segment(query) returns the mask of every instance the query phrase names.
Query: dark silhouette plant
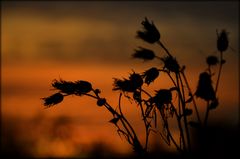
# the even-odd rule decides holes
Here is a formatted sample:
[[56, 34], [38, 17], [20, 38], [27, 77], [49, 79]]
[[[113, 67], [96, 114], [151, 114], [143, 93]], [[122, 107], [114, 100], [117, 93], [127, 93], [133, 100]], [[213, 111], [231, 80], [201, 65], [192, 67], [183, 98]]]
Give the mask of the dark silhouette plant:
[[[221, 74], [222, 66], [226, 62], [223, 58], [223, 54], [228, 48], [228, 33], [223, 29], [219, 34], [217, 31], [217, 48], [219, 52], [219, 57], [214, 56], [212, 55], [206, 58], [207, 68], [204, 72], [200, 73], [198, 84], [195, 92], [191, 89], [185, 72], [186, 68], [185, 65], [181, 65], [173, 55], [162, 42], [160, 33], [154, 24], [146, 18], [142, 23], [143, 27], [143, 31], [137, 31], [137, 38], [141, 39], [146, 42], [152, 44], [158, 44], [165, 52], [167, 54], [161, 57], [156, 55], [152, 50], [146, 48], [140, 47], [132, 54], [132, 58], [141, 59], [145, 61], [150, 61], [156, 58], [164, 63], [161, 68], [153, 67], [145, 71], [138, 73], [134, 72], [130, 73], [129, 77], [121, 79], [114, 78], [113, 87], [113, 91], [119, 91], [118, 103], [117, 107], [110, 104], [106, 98], [102, 97], [100, 89], [92, 87], [92, 84], [87, 81], [76, 81], [54, 80], [52, 85], [58, 92], [46, 98], [41, 98], [44, 100], [44, 104], [47, 108], [62, 102], [64, 98], [70, 95], [81, 96], [87, 96], [96, 100], [96, 104], [101, 107], [105, 107], [112, 115], [112, 118], [109, 122], [115, 126], [118, 134], [126, 140], [132, 147], [135, 152], [140, 155], [146, 155], [149, 151], [149, 138], [152, 133], [156, 133], [160, 135], [164, 142], [169, 145], [172, 143], [178, 151], [184, 154], [191, 151], [192, 145], [190, 134], [190, 127], [197, 129], [197, 130], [206, 127], [210, 111], [215, 109], [219, 104], [219, 100], [217, 97], [217, 92]], [[131, 123], [122, 110], [122, 98], [126, 98], [132, 101], [131, 103], [137, 105], [136, 109], [140, 109], [141, 117], [144, 125], [145, 133], [145, 141], [140, 141], [138, 134]], [[161, 78], [161, 76], [167, 76], [173, 85], [169, 88], [160, 88], [155, 90], [155, 94], [150, 93], [148, 86], [152, 84], [157, 78]], [[201, 120], [197, 104], [197, 97], [205, 101], [207, 106], [204, 121]], [[179, 140], [173, 137], [173, 130], [170, 129], [170, 124], [169, 119], [174, 119], [178, 126]], [[215, 73], [211, 68], [216, 65], [219, 65], [219, 70], [217, 74], [217, 78], [215, 88], [213, 84], [213, 78]], [[195, 120], [189, 118], [194, 113], [197, 115]], [[176, 94], [176, 102], [173, 102], [173, 94]], [[159, 125], [162, 126], [162, 131], [159, 130]], [[161, 123], [156, 121], [161, 119]]]

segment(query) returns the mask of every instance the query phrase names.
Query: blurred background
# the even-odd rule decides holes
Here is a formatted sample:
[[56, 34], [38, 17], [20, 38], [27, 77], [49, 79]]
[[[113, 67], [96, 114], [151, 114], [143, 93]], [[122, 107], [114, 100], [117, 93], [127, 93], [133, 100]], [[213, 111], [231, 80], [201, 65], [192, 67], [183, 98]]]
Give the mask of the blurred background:
[[[160, 56], [164, 56], [164, 51], [156, 45], [147, 44], [136, 38], [136, 31], [142, 29], [141, 21], [146, 17], [154, 21], [161, 34], [161, 40], [169, 49], [182, 65], [186, 65], [186, 72], [193, 90], [197, 87], [198, 74], [206, 69], [205, 58], [209, 55], [218, 55], [216, 44], [217, 35], [216, 30], [226, 29], [229, 33], [230, 49], [223, 54], [227, 64], [224, 65], [218, 94], [220, 101], [219, 107], [210, 114], [209, 121], [225, 124], [231, 127], [237, 127], [239, 120], [239, 23], [239, 2], [235, 1], [205, 2], [159, 2], [155, 1], [149, 2], [92, 1], [88, 2], [44, 1], [8, 2], [1, 2], [1, 127], [1, 148], [6, 155], [13, 155], [39, 157], [87, 157], [93, 155], [125, 155], [131, 153], [132, 149], [125, 141], [120, 139], [114, 126], [108, 123], [111, 118], [111, 114], [101, 107], [96, 107], [96, 101], [92, 100], [87, 97], [78, 97], [70, 96], [61, 103], [48, 109], [44, 109], [43, 102], [40, 98], [48, 96], [54, 93], [51, 87], [51, 82], [55, 79], [62, 79], [71, 81], [86, 80], [92, 83], [94, 88], [101, 88], [102, 94], [112, 105], [116, 105], [118, 101], [118, 92], [112, 92], [113, 78], [127, 77], [132, 71], [141, 72], [153, 66], [162, 66], [161, 62], [157, 61], [145, 62], [130, 58], [137, 46], [142, 46], [152, 49]], [[140, 121], [138, 114], [134, 106], [129, 103], [123, 109], [139, 131], [141, 137]], [[171, 85], [163, 78], [159, 78], [151, 89], [167, 88]], [[206, 110], [199, 100], [201, 113]]]

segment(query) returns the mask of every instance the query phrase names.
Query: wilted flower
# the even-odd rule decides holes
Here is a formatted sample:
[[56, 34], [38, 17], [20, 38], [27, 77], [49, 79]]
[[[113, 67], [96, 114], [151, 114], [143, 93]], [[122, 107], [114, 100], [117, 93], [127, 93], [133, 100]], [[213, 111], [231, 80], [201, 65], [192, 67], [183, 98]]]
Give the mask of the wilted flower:
[[137, 58], [142, 59], [146, 61], [149, 60], [153, 60], [155, 57], [155, 55], [153, 51], [142, 47], [139, 47], [139, 50], [135, 50], [135, 52], [132, 56], [133, 58]]
[[206, 60], [206, 61], [209, 66], [218, 64], [219, 62], [217, 57], [215, 56], [208, 56]]
[[180, 68], [180, 67], [176, 59], [171, 56], [167, 56], [161, 59], [164, 63], [164, 69], [165, 67], [168, 71], [178, 73]]
[[147, 18], [145, 18], [145, 21], [142, 21], [142, 24], [144, 28], [144, 31], [137, 31], [137, 37], [140, 38], [145, 41], [149, 43], [154, 43], [158, 41], [159, 41], [160, 37], [160, 33], [159, 32], [152, 21], [152, 23], [149, 22]]
[[76, 89], [76, 93], [81, 95], [82, 94], [90, 92], [92, 90], [92, 86], [91, 83], [90, 83], [86, 81], [80, 80], [75, 82]]
[[197, 97], [199, 97], [207, 101], [216, 99], [214, 90], [212, 84], [211, 77], [212, 76], [207, 73], [208, 72], [204, 72], [200, 74], [197, 88], [196, 93], [195, 93]]
[[228, 47], [229, 44], [227, 32], [225, 30], [221, 30], [223, 31], [219, 34], [217, 33], [218, 38], [217, 41], [217, 49], [221, 52], [226, 51]]
[[168, 104], [171, 103], [172, 98], [172, 94], [170, 90], [166, 89], [160, 89], [153, 98], [153, 102], [156, 104], [159, 109], [161, 109], [164, 104]]
[[61, 93], [57, 93], [55, 94], [54, 94], [51, 96], [45, 98], [41, 98], [44, 100], [44, 106], [45, 106], [49, 107], [59, 103], [63, 101], [64, 97]]
[[143, 83], [143, 79], [142, 79], [141, 75], [140, 75], [136, 73], [132, 73], [134, 74], [130, 74], [129, 79], [124, 79], [122, 80], [118, 79], [114, 79], [114, 86], [113, 90], [121, 90], [125, 92], [133, 92], [137, 89], [141, 87]]
[[150, 70], [145, 71], [143, 75], [145, 78], [145, 83], [149, 84], [148, 85], [152, 82], [159, 76], [159, 72], [157, 68], [153, 67], [149, 69]]

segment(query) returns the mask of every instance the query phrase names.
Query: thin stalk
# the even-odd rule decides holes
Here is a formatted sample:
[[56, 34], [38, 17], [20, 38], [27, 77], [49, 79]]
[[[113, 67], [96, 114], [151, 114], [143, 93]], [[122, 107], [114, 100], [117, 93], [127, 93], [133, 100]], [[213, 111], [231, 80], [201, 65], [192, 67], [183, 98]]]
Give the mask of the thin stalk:
[[[183, 148], [185, 152], [186, 150], [185, 137], [183, 133], [183, 130], [180, 117], [177, 113], [176, 109], [174, 107], [174, 114], [175, 114], [177, 119], [178, 125], [180, 131], [180, 135], [182, 138], [183, 144]], [[180, 145], [181, 147], [181, 142]]]
[[[185, 102], [182, 97], [182, 94], [181, 93], [179, 81], [178, 75], [176, 72], [175, 76], [176, 75], [177, 86], [178, 90], [178, 96], [181, 102], [182, 107], [182, 111], [184, 114], [185, 110], [185, 105], [184, 107]], [[183, 142], [184, 149], [186, 150], [186, 143], [185, 138], [181, 124], [181, 118], [179, 117], [178, 121], [181, 127], [180, 131], [181, 131]], [[184, 118], [184, 123], [186, 131], [186, 134], [188, 134], [188, 131], [186, 126], [187, 124], [186, 118]], [[187, 139], [188, 141], [188, 136]], [[181, 115], [180, 113], [179, 115]], [[180, 108], [180, 105], [179, 106]]]
[[119, 101], [118, 105], [120, 113], [120, 120], [123, 126], [127, 132], [130, 136], [133, 141], [133, 137], [129, 130], [125, 124], [123, 119], [121, 118], [125, 118], [121, 110], [121, 104], [120, 106], [121, 102], [122, 93], [120, 93], [119, 97]]
[[163, 120], [166, 127], [167, 132], [171, 140], [177, 149], [179, 151], [183, 151], [181, 149], [177, 144], [171, 133], [169, 129], [167, 120], [165, 119], [164, 118], [162, 113], [160, 109], [159, 108], [160, 116], [162, 117], [162, 121]]
[[168, 55], [168, 56], [172, 57], [172, 56], [168, 50], [162, 43], [161, 41], [156, 42], [163, 48]]
[[[177, 111], [178, 110], [174, 109], [175, 113], [178, 123], [179, 124], [177, 125], [181, 124], [180, 119], [180, 117], [178, 117], [182, 114], [181, 107], [181, 102], [179, 97], [178, 100], [178, 108], [179, 114], [178, 116]], [[183, 132], [182, 127], [181, 125], [179, 127], [180, 132], [179, 130], [180, 136], [180, 146], [181, 148], [183, 144], [184, 146], [184, 150], [186, 146], [185, 147], [185, 142], [183, 141], [185, 141]]]
[[183, 77], [185, 83], [190, 94], [191, 94], [193, 101], [192, 99], [194, 107], [197, 117], [198, 121], [200, 124], [200, 126], [202, 122], [201, 121], [201, 120], [198, 109], [197, 108], [196, 102], [190, 87], [187, 79], [184, 72], [182, 71], [181, 73]]
[[217, 91], [219, 83], [222, 70], [222, 68], [223, 62], [222, 64], [223, 58], [223, 53], [221, 50], [220, 55], [220, 66], [217, 79], [215, 91], [215, 95], [217, 92]]
[[[145, 141], [145, 148], [143, 148], [147, 151], [148, 144], [149, 132], [149, 128], [148, 124], [146, 120], [148, 119], [146, 118], [145, 117], [142, 103], [141, 101], [139, 104], [140, 105], [141, 113], [141, 114], [143, 118], [145, 129], [146, 136]], [[142, 89], [140, 89], [140, 98], [141, 98], [141, 95]], [[139, 99], [141, 100], [143, 99], [141, 99]]]
[[185, 115], [184, 115], [186, 103], [185, 102], [184, 87], [182, 79], [180, 75], [181, 74], [178, 74], [182, 90], [181, 97], [182, 95], [183, 101], [183, 106], [182, 104], [183, 110], [184, 123], [185, 125], [187, 138], [188, 146], [189, 150], [191, 150], [191, 145], [189, 131], [187, 120], [187, 116]]
[[207, 126], [207, 122], [209, 114], [210, 109], [209, 108], [209, 103], [211, 102], [207, 101], [206, 112], [205, 118], [204, 121], [204, 126]]

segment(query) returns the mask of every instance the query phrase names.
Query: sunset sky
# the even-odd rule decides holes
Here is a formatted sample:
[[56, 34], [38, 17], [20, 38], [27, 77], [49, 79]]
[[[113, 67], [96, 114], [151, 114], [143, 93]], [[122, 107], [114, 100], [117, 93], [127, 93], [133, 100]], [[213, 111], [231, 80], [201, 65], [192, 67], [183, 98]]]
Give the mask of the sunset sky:
[[[210, 120], [227, 123], [232, 126], [237, 126], [239, 117], [239, 32], [239, 2], [235, 1], [205, 2], [194, 2], [156, 1], [146, 2], [142, 1], [136, 2], [104, 1], [98, 2], [74, 1], [70, 2], [64, 1], [55, 2], [41, 1], [37, 2], [28, 1], [24, 2], [1, 2], [1, 90], [2, 94], [1, 101], [1, 110], [3, 121], [14, 119], [13, 125], [22, 125], [25, 130], [23, 121], [28, 121], [30, 126], [33, 119], [41, 118], [35, 149], [28, 150], [38, 156], [72, 156], [77, 155], [75, 144], [91, 144], [99, 141], [112, 145], [120, 153], [131, 151], [131, 149], [123, 140], [119, 139], [114, 127], [107, 122], [112, 118], [110, 114], [102, 108], [96, 106], [96, 102], [85, 97], [68, 97], [63, 102], [49, 109], [44, 109], [43, 102], [39, 99], [55, 93], [51, 88], [51, 82], [55, 79], [62, 79], [71, 81], [86, 80], [92, 83], [94, 88], [102, 89], [102, 95], [106, 97], [110, 103], [116, 104], [118, 99], [118, 92], [112, 92], [113, 78], [127, 77], [131, 71], [142, 72], [153, 66], [161, 67], [162, 63], [156, 60], [148, 62], [131, 58], [135, 48], [142, 46], [154, 50], [159, 56], [163, 56], [164, 52], [159, 46], [147, 44], [136, 38], [136, 31], [142, 29], [141, 21], [146, 17], [155, 23], [161, 35], [161, 40], [178, 60], [181, 65], [186, 65], [186, 73], [193, 91], [196, 87], [199, 73], [206, 69], [205, 58], [209, 55], [218, 55], [216, 44], [217, 35], [216, 30], [226, 29], [229, 33], [230, 49], [223, 55], [226, 62], [223, 69], [218, 95], [220, 100], [220, 106], [210, 114]], [[44, 127], [51, 117], [63, 117], [71, 119], [69, 123], [73, 130], [71, 136], [71, 142], [63, 141], [49, 141], [40, 132], [45, 131]], [[149, 89], [168, 88], [170, 83], [163, 79], [156, 80], [155, 86]], [[133, 107], [123, 109], [128, 111], [128, 115], [135, 122], [136, 113]], [[26, 136], [22, 135], [20, 141], [27, 142]], [[41, 148], [46, 145], [50, 145], [48, 150]], [[31, 130], [35, 137], [37, 133]], [[202, 106], [201, 111], [206, 110]], [[67, 149], [66, 145], [72, 148]]]

